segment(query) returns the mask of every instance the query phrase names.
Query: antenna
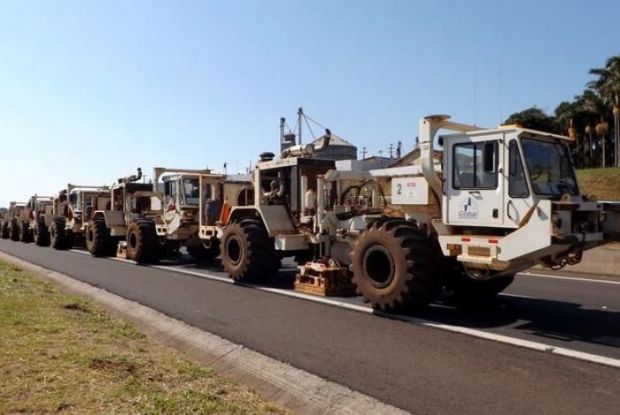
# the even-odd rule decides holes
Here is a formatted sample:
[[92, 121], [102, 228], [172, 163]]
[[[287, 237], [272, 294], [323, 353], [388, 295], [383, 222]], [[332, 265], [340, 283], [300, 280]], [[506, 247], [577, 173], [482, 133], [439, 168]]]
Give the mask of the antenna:
[[474, 70], [473, 91], [473, 99], [474, 121], [474, 125], [478, 124], [477, 123], [477, 64], [475, 64], [474, 66]]
[[500, 104], [499, 102], [500, 112], [500, 117], [499, 124], [501, 124], [504, 122], [503, 105], [503, 69], [500, 61], [499, 72], [499, 96]]
[[301, 108], [300, 106], [298, 109], [298, 136], [299, 144], [302, 144], [302, 119], [304, 115], [302, 106]]

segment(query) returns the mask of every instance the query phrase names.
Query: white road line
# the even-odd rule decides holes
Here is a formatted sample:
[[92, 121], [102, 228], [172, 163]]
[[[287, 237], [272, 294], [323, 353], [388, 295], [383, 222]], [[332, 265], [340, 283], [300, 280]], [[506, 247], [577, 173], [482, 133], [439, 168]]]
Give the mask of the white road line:
[[587, 282], [606, 284], [616, 285], [620, 285], [620, 281], [614, 281], [595, 279], [575, 277], [555, 276], [544, 274], [535, 273], [527, 272], [523, 272], [518, 275], [523, 275], [529, 277], [546, 278], [572, 281]]
[[[428, 320], [400, 314], [388, 314], [380, 312], [375, 312], [371, 307], [344, 302], [283, 289], [264, 287], [251, 284], [236, 284], [253, 288], [258, 290], [319, 303], [368, 314], [373, 314], [414, 324], [469, 336], [551, 354], [567, 357], [617, 368], [620, 368], [620, 359], [612, 358], [561, 347], [557, 347], [549, 344], [521, 339], [466, 327], [442, 323], [438, 323]], [[169, 266], [153, 265], [149, 267], [167, 271], [171, 271], [226, 283], [234, 283], [231, 279], [206, 272], [198, 272]], [[133, 262], [125, 259], [110, 257], [112, 259], [123, 262]], [[88, 254], [87, 252], [76, 250], [70, 251], [82, 254]], [[573, 279], [566, 277], [552, 277], [550, 278]], [[547, 277], [543, 274], [525, 274], [537, 276], [541, 275]], [[503, 294], [510, 296], [518, 295]]]
[[528, 296], [524, 295], [513, 294], [507, 293], [500, 293], [499, 295], [503, 297], [523, 298], [526, 299], [537, 299], [537, 297]]

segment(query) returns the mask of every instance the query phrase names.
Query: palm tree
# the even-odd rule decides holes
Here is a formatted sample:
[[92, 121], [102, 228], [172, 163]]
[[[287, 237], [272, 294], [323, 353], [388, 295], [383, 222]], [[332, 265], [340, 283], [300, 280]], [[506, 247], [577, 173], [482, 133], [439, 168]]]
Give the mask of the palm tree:
[[620, 54], [607, 59], [606, 63], [604, 68], [592, 68], [589, 73], [598, 77], [598, 78], [588, 83], [589, 87], [595, 89], [604, 98], [607, 103], [611, 104], [612, 108], [614, 127], [614, 146], [615, 150], [614, 159], [616, 166], [620, 167]]
[[[587, 89], [580, 95], [575, 96], [572, 101], [560, 103], [554, 112], [559, 131], [570, 136], [571, 132], [576, 136], [577, 147], [576, 150], [579, 157], [584, 165], [595, 167], [599, 159], [594, 157], [593, 150], [595, 135], [595, 127], [608, 113], [608, 108], [603, 100], [594, 90]], [[597, 143], [596, 147], [598, 152], [599, 146]]]

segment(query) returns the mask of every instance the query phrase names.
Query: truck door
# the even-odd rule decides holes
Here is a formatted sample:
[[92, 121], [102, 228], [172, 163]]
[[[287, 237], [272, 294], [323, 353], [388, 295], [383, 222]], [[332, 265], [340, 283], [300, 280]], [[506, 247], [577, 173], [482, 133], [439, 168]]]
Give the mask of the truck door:
[[507, 162], [507, 170], [505, 176], [504, 182], [507, 189], [507, 196], [505, 204], [505, 227], [518, 228], [534, 205], [534, 201], [530, 192], [525, 171], [523, 158], [516, 138], [509, 138], [506, 140], [508, 149]]
[[466, 136], [450, 138], [446, 142], [444, 157], [444, 192], [446, 201], [443, 205], [443, 214], [444, 222], [450, 225], [463, 226], [489, 227], [502, 226], [504, 219], [503, 194], [504, 181], [500, 178], [503, 162], [502, 134], [492, 136], [476, 137]]

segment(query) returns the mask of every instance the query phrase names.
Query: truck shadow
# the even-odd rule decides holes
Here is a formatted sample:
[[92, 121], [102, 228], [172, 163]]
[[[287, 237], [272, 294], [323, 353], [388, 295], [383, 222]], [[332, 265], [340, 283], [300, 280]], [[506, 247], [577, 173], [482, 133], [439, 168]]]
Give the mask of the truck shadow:
[[581, 304], [554, 300], [506, 296], [500, 296], [493, 301], [482, 306], [462, 308], [444, 302], [432, 306], [417, 316], [439, 323], [462, 326], [471, 328], [492, 329], [499, 329], [503, 328], [508, 330], [492, 330], [499, 333], [503, 332], [510, 336], [509, 330], [515, 330], [534, 336], [568, 343], [577, 341], [613, 347], [620, 347], [620, 312], [585, 308]]

